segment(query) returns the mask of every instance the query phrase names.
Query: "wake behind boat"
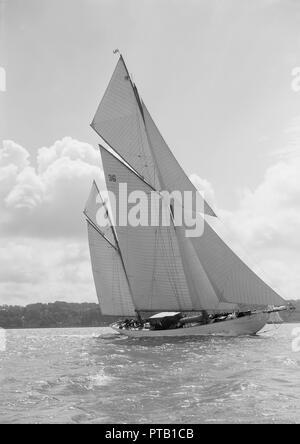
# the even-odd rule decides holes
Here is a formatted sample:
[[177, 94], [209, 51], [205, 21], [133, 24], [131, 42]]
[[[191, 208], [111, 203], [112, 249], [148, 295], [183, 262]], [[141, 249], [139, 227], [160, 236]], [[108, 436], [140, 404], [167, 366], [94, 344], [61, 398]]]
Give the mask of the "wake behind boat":
[[[102, 314], [134, 318], [111, 326], [120, 333], [135, 337], [224, 335], [233, 336], [255, 334], [267, 323], [270, 312], [287, 309], [284, 300], [240, 259], [219, 236], [211, 226], [210, 219], [216, 217], [215, 212], [199, 193], [184, 172], [161, 135], [130, 76], [121, 54], [117, 65], [91, 125], [107, 146], [100, 145], [103, 168], [109, 199], [104, 201], [94, 181], [84, 212], [87, 221], [90, 252], [93, 274], [98, 298]], [[115, 208], [121, 211], [128, 204], [120, 194], [120, 187], [125, 185], [128, 194], [142, 193], [147, 196], [156, 195], [160, 201], [164, 191], [171, 193], [178, 190], [182, 195], [187, 192], [191, 194], [193, 203], [200, 199], [204, 211], [198, 216], [203, 223], [204, 228], [202, 236], [187, 237], [184, 227], [174, 223], [174, 208], [172, 203], [162, 200], [161, 204], [169, 215], [171, 223], [167, 226], [161, 219], [157, 225], [115, 223], [121, 219], [111, 214], [112, 196], [115, 200]], [[98, 223], [104, 210], [106, 225]], [[181, 201], [182, 213], [188, 211], [185, 201]], [[225, 308], [226, 313], [218, 314], [221, 306]]]

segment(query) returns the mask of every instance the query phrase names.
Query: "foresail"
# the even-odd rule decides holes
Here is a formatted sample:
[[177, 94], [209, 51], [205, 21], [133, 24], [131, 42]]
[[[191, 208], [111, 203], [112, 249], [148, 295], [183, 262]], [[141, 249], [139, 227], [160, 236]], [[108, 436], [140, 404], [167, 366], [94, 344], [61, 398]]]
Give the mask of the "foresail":
[[125, 316], [135, 316], [135, 309], [132, 300], [127, 280], [119, 253], [110, 243], [105, 240], [93, 226], [89, 221], [88, 224], [88, 236], [93, 275], [97, 294], [102, 314], [106, 315]]
[[[194, 309], [190, 297], [175, 233], [173, 227], [151, 226], [121, 226], [117, 224], [115, 228], [117, 233], [119, 245], [132, 292], [134, 303], [137, 309], [141, 311], [188, 311]], [[117, 198], [117, 207], [127, 205], [119, 200], [119, 184], [126, 184], [128, 195], [135, 191], [141, 191], [150, 196], [151, 188], [133, 172], [106, 150], [102, 148], [101, 153], [107, 187]]]
[[281, 305], [285, 305], [285, 300], [282, 298], [246, 265], [227, 245], [218, 235], [206, 221], [203, 235], [199, 237], [191, 239], [201, 263], [221, 302], [233, 303], [252, 306]]

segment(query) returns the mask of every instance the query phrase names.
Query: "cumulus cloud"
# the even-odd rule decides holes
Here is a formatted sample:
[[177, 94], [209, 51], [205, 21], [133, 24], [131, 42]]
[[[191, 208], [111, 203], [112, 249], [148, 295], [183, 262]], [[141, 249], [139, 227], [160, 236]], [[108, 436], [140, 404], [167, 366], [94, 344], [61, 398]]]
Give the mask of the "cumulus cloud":
[[285, 131], [286, 140], [286, 144], [282, 148], [275, 150], [271, 153], [271, 156], [277, 158], [285, 159], [289, 157], [293, 158], [295, 156], [300, 156], [300, 117], [298, 116], [293, 118], [291, 123]]
[[202, 178], [196, 174], [193, 174], [189, 176], [189, 178], [193, 184], [201, 193], [209, 205], [215, 210], [216, 210], [216, 198], [214, 190], [212, 184], [206, 179]]
[[99, 152], [95, 150], [92, 146], [86, 143], [80, 142], [76, 140], [69, 137], [66, 137], [61, 140], [56, 141], [54, 145], [50, 147], [42, 147], [38, 152], [37, 159], [38, 167], [38, 171], [40, 174], [45, 172], [49, 167], [55, 165], [56, 161], [60, 159], [68, 159], [74, 161], [79, 160], [88, 165], [99, 166]]
[[89, 258], [84, 219], [82, 212], [92, 182], [95, 178], [100, 188], [103, 188], [103, 173], [101, 169], [99, 152], [90, 145], [66, 136], [49, 147], [44, 147], [38, 150], [37, 158], [32, 162], [28, 150], [12, 141], [4, 141], [0, 153], [0, 231], [2, 239], [0, 249], [0, 304], [23, 304], [36, 301], [53, 301], [58, 299], [71, 301], [96, 300]]
[[89, 258], [89, 253], [86, 239], [78, 238], [67, 238], [45, 239], [29, 237], [2, 239], [0, 250], [0, 304], [25, 304], [31, 302], [46, 302], [58, 300], [63, 300], [71, 302], [84, 301], [96, 301], [96, 297]]
[[0, 229], [4, 234], [41, 236], [76, 235], [83, 233], [83, 223], [82, 212], [89, 188], [93, 179], [97, 180], [101, 189], [103, 181], [103, 171], [99, 168], [100, 162], [99, 152], [90, 145], [73, 139], [69, 137], [65, 137], [50, 147], [44, 147], [38, 150], [36, 168], [31, 164], [28, 151], [24, 148], [11, 141], [4, 141], [3, 146], [0, 150]]
[[30, 156], [27, 150], [21, 146], [10, 140], [3, 141], [3, 146], [0, 152], [0, 168], [2, 168], [10, 165], [14, 165], [19, 171], [29, 165], [29, 158]]
[[289, 248], [299, 248], [300, 238], [299, 234], [300, 218], [300, 157], [278, 162], [267, 169], [263, 182], [253, 191], [245, 190], [243, 193], [238, 210], [234, 214], [231, 223], [237, 235], [256, 248], [264, 248], [268, 247], [273, 248], [284, 245]]

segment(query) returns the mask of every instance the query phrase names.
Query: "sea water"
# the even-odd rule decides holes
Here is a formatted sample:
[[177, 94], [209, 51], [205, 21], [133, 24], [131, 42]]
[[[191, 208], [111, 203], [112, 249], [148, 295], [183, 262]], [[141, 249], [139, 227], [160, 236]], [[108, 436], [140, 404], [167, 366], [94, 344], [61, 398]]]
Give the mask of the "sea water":
[[218, 337], [175, 339], [130, 339], [116, 334], [109, 328], [9, 330], [5, 332], [5, 345], [0, 352], [0, 423], [7, 423], [196, 423], [300, 423], [300, 349], [297, 345], [297, 338], [300, 334], [299, 325], [285, 324], [280, 326], [268, 326], [258, 336], [238, 338], [222, 338]]

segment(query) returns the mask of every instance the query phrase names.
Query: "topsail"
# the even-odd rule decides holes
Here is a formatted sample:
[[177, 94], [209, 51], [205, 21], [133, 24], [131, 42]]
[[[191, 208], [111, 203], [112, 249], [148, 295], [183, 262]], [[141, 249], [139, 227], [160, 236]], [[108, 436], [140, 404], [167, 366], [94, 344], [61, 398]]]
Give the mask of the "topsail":
[[[123, 59], [121, 56], [102, 100], [93, 119], [91, 126], [136, 172], [156, 190], [164, 189], [169, 191], [176, 190], [183, 192], [190, 191], [195, 194], [199, 193], [186, 175], [160, 134], [145, 106], [138, 94], [137, 89], [131, 80]], [[208, 215], [215, 216], [214, 212], [207, 203], [203, 202], [204, 212]], [[160, 183], [162, 175], [164, 184]]]

